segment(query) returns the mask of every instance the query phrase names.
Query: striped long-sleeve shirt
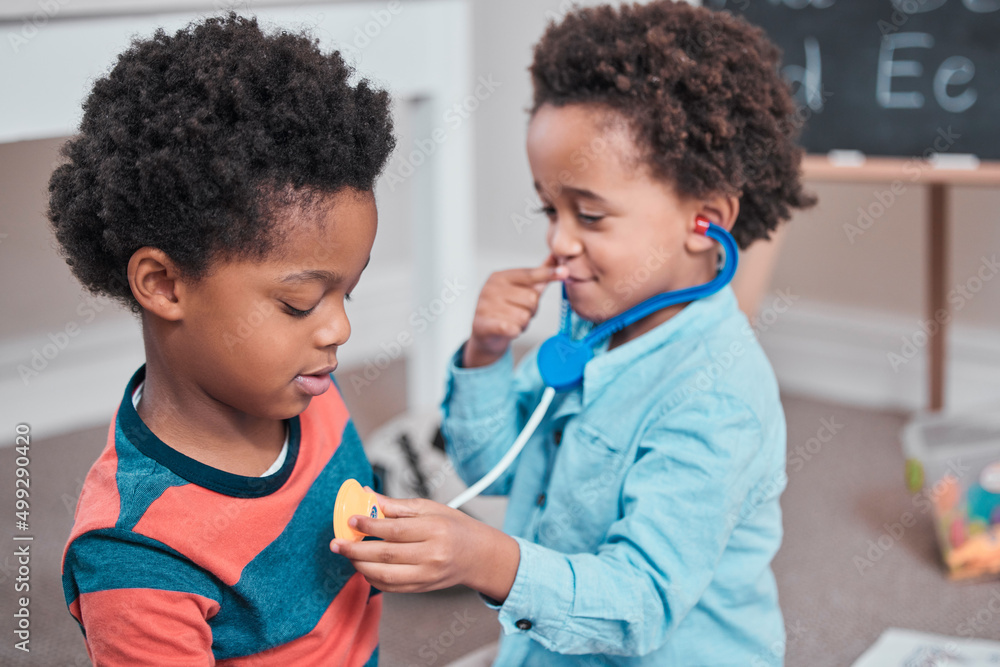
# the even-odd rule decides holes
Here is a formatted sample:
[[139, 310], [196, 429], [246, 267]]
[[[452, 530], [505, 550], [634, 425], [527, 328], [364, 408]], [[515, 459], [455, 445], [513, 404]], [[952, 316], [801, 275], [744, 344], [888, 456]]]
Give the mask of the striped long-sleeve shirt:
[[141, 421], [131, 400], [144, 375], [144, 366], [132, 378], [109, 432], [108, 443], [85, 480], [63, 561], [63, 587], [70, 611], [82, 627], [91, 659], [98, 665], [376, 665], [381, 598], [346, 559], [329, 551], [334, 501], [340, 485], [348, 476], [372, 485], [372, 472], [341, 396], [335, 388], [314, 399], [302, 414], [288, 421], [288, 450], [281, 468], [266, 477], [245, 477], [220, 471], [180, 454], [159, 440]]

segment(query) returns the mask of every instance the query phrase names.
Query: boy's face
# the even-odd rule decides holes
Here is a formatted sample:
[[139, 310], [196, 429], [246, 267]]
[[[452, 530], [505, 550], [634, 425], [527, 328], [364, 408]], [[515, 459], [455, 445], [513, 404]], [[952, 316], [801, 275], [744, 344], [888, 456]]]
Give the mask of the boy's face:
[[546, 242], [558, 263], [569, 267], [569, 278], [565, 280], [567, 295], [574, 310], [583, 318], [595, 322], [604, 321], [657, 294], [709, 281], [712, 275], [685, 250], [685, 240], [699, 210], [699, 201], [679, 197], [668, 183], [653, 178], [644, 167], [626, 126], [608, 114], [587, 105], [544, 106], [537, 110], [528, 126], [527, 151], [536, 189], [550, 222]]
[[331, 387], [329, 375], [337, 366], [337, 350], [352, 333], [344, 303], [368, 262], [378, 223], [374, 194], [345, 188], [305, 210], [294, 207], [277, 212], [278, 241], [265, 260], [218, 261], [204, 278], [184, 286], [184, 316], [173, 330], [174, 363], [198, 392], [230, 409], [256, 417], [284, 420], [302, 412], [313, 398]]

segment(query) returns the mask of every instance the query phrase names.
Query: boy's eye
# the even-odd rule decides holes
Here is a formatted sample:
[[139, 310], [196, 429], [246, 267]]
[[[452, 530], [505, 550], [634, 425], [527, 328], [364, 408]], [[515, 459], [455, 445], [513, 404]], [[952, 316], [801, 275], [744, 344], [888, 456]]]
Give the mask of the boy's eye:
[[350, 293], [346, 293], [345, 296], [345, 301], [349, 302], [353, 301], [353, 298], [351, 294]]
[[[590, 215], [579, 212], [577, 214], [578, 219], [584, 224], [593, 224], [599, 221], [605, 217], [604, 215]], [[534, 211], [535, 213], [544, 214], [551, 220], [555, 217], [557, 213], [555, 207], [542, 205]]]
[[301, 318], [308, 316], [312, 311], [313, 313], [314, 307], [307, 310], [299, 310], [284, 302], [281, 303], [285, 308], [288, 314], [294, 317]]

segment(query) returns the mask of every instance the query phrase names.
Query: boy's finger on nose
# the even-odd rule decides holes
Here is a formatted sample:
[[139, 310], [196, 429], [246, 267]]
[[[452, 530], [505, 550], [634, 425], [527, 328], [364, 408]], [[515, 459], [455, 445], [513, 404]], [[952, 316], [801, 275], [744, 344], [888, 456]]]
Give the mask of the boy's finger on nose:
[[540, 282], [535, 283], [534, 288], [539, 294], [543, 293], [548, 286], [553, 282], [557, 281], [561, 281], [568, 277], [569, 273], [568, 267], [561, 266], [551, 270], [551, 274]]
[[519, 282], [536, 286], [540, 284], [543, 286], [549, 282], [565, 278], [568, 273], [568, 269], [563, 266], [542, 266], [529, 269], [524, 269]]

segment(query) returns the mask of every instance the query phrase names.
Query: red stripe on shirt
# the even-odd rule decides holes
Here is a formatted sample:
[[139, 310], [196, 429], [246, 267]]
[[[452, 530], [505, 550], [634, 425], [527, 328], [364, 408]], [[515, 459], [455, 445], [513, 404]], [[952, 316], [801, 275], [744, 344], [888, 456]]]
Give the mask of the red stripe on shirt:
[[84, 593], [71, 605], [71, 611], [86, 627], [87, 650], [92, 662], [102, 667], [153, 665], [160, 667], [215, 665], [212, 650], [212, 635], [208, 620], [218, 612], [219, 606], [216, 601], [195, 594], [145, 589], [115, 589]]
[[246, 499], [232, 497], [192, 484], [168, 488], [147, 510], [132, 530], [168, 545], [199, 565], [213, 572], [228, 585], [235, 585], [247, 564], [280, 535], [302, 500], [339, 446], [349, 415], [345, 404], [335, 388], [314, 399], [300, 417], [302, 443], [292, 475], [280, 489], [266, 496]]

